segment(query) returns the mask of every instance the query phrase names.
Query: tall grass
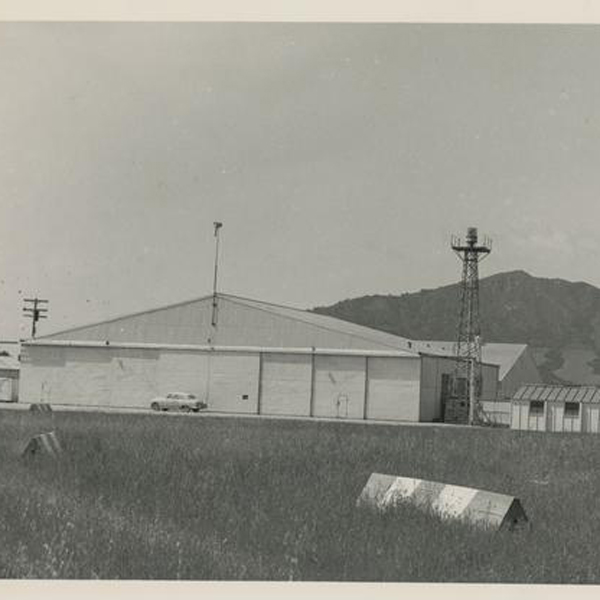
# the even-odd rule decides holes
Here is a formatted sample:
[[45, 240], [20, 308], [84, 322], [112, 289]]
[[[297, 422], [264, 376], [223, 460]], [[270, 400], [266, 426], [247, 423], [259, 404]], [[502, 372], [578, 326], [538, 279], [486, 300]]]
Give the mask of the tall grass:
[[[206, 579], [515, 582], [600, 582], [600, 436], [551, 434], [442, 427], [408, 427], [248, 419], [63, 413], [43, 415], [0, 410], [0, 576], [14, 578]], [[414, 476], [512, 494], [520, 498], [533, 526], [515, 533], [482, 531], [457, 523], [447, 523], [407, 506], [392, 515], [378, 516], [355, 509], [356, 499], [371, 472]], [[25, 464], [19, 455], [30, 435], [55, 428], [67, 451], [65, 461]]]

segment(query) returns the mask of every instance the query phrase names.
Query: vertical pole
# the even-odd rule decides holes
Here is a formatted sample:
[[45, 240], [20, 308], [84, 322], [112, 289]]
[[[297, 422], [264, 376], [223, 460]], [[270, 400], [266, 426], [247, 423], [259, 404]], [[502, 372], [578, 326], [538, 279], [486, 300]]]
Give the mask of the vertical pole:
[[469, 366], [468, 364], [469, 372], [469, 425], [473, 425], [475, 422], [475, 407], [476, 399], [475, 376], [475, 358], [471, 357], [469, 360]]
[[33, 309], [32, 322], [31, 337], [35, 339], [36, 331], [36, 326], [38, 314], [38, 300], [37, 295], [34, 299]]
[[219, 235], [219, 231], [223, 224], [219, 222], [215, 222], [214, 225], [215, 249], [214, 274], [213, 281], [212, 303], [211, 326], [211, 331], [209, 339], [209, 344], [214, 344], [214, 339], [216, 335], [217, 321], [218, 316], [217, 313], [217, 307], [218, 298], [217, 294], [218, 276], [219, 245], [220, 238]]
[[365, 355], [365, 388], [363, 410], [363, 420], [367, 420], [368, 416], [368, 407], [369, 385], [369, 357]]
[[[211, 324], [208, 342], [209, 346], [213, 346], [216, 338], [217, 316], [217, 293], [219, 246], [219, 230], [222, 226], [222, 223], [218, 222], [214, 222], [214, 237], [216, 238], [214, 272], [213, 283], [212, 306]], [[208, 405], [211, 395], [211, 379], [212, 357], [212, 348], [209, 348], [207, 358], [206, 396], [206, 401]]]
[[313, 346], [311, 356], [311, 385], [310, 389], [309, 412], [309, 416], [312, 417], [314, 416], [314, 407], [315, 385], [315, 349]]
[[263, 366], [263, 353], [259, 352], [258, 380], [257, 403], [257, 415], [261, 414], [262, 390]]

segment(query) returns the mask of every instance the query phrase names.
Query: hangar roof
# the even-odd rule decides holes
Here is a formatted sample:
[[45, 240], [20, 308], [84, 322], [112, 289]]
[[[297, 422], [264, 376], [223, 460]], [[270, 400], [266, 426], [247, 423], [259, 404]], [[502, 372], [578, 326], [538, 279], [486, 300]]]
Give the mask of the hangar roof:
[[[453, 342], [417, 341], [333, 317], [305, 310], [247, 298], [230, 294], [219, 293], [221, 326], [215, 345], [226, 346], [305, 347], [400, 351], [415, 355], [422, 353], [432, 355], [453, 356]], [[122, 316], [108, 320], [40, 336], [37, 340], [104, 341], [119, 343], [191, 344], [206, 344], [210, 328], [212, 294], [200, 298]], [[484, 344], [481, 357], [485, 363], [498, 365], [500, 380], [504, 377], [526, 349], [525, 344]]]
[[[121, 316], [108, 320], [55, 332], [35, 338], [39, 340], [108, 340], [116, 342], [205, 343], [210, 327], [210, 310], [212, 303], [212, 295], [188, 301]], [[417, 356], [418, 351], [414, 349], [412, 340], [332, 317], [294, 308], [223, 293], [218, 293], [218, 299], [223, 310], [232, 308], [249, 309], [256, 315], [271, 315], [290, 323], [309, 325], [312, 331], [320, 331], [325, 336], [338, 335], [340, 342], [352, 339], [351, 347], [360, 348], [364, 341], [364, 349], [400, 350]], [[238, 320], [231, 312], [225, 313], [220, 310], [221, 316], [230, 322], [222, 325], [223, 334], [219, 343], [229, 345], [276, 346], [281, 344], [265, 342], [268, 332], [264, 323], [257, 324], [256, 317], [251, 322]], [[329, 347], [324, 339], [322, 343], [295, 343], [292, 345]], [[227, 335], [231, 338], [237, 335], [240, 339], [224, 341], [225, 326], [229, 327]], [[164, 319], [168, 312], [172, 317]], [[307, 340], [313, 334], [307, 334]], [[192, 320], [191, 311], [195, 316]]]
[[240, 303], [253, 308], [269, 312], [286, 318], [299, 320], [317, 327], [333, 330], [353, 336], [363, 337], [384, 347], [400, 348], [418, 353], [413, 348], [413, 342], [406, 338], [333, 317], [296, 308], [259, 301], [232, 295], [223, 295], [231, 301]]

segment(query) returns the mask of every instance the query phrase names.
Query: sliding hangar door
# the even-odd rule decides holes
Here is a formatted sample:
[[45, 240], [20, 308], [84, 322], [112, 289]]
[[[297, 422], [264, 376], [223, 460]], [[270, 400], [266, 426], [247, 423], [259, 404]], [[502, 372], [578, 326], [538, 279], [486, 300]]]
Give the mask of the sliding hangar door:
[[419, 421], [419, 398], [420, 362], [418, 357], [386, 357], [332, 354], [290, 354], [271, 353], [262, 355], [260, 395], [260, 413], [266, 415], [309, 416], [327, 418]]
[[329, 418], [416, 421], [422, 418], [421, 361], [419, 355], [383, 356], [375, 354], [268, 351], [239, 349], [220, 350], [99, 346], [71, 347], [55, 345], [38, 346], [34, 342], [25, 348], [22, 369], [22, 402], [47, 402], [59, 405], [79, 405], [133, 408], [148, 408], [154, 396], [176, 391], [191, 392], [208, 402], [209, 410], [217, 412]]

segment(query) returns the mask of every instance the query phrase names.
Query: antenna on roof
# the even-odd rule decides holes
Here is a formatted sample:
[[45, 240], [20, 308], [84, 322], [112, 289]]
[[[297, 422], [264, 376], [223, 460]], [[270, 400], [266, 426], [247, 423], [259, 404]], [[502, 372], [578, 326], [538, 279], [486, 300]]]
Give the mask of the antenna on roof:
[[213, 285], [212, 304], [211, 329], [208, 341], [210, 346], [214, 343], [214, 339], [216, 332], [218, 314], [217, 311], [217, 303], [218, 265], [219, 255], [219, 243], [220, 239], [219, 234], [219, 230], [223, 227], [223, 223], [219, 222], [214, 222], [215, 252], [214, 272]]

